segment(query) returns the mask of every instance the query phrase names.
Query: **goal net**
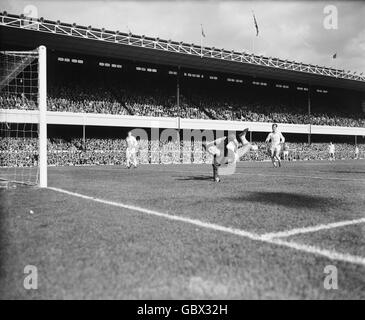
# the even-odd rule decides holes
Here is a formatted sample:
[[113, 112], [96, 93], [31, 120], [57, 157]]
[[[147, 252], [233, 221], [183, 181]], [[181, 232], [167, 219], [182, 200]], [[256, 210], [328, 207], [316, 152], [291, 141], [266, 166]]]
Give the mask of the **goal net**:
[[0, 178], [2, 186], [7, 185], [8, 182], [12, 182], [43, 187], [47, 187], [47, 143], [46, 110], [46, 48], [42, 46], [32, 51], [0, 51]]

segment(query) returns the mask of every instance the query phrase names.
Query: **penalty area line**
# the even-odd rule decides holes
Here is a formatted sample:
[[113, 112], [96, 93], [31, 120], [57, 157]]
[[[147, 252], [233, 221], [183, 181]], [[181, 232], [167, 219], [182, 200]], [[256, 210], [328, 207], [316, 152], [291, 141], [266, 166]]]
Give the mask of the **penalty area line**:
[[323, 224], [307, 227], [291, 229], [283, 231], [268, 233], [261, 235], [264, 239], [284, 238], [296, 235], [308, 233], [332, 229], [346, 226], [358, 224], [365, 223], [365, 218], [359, 218], [361, 219], [356, 219], [336, 222], [327, 224]]
[[73, 192], [58, 188], [48, 187], [48, 189], [61, 193], [91, 201], [126, 209], [159, 217], [174, 221], [177, 221], [203, 228], [235, 235], [255, 241], [286, 247], [311, 254], [323, 256], [331, 260], [335, 260], [365, 266], [365, 258], [363, 257], [340, 253], [332, 250], [326, 250], [312, 246], [274, 238], [270, 238], [251, 232], [239, 229], [224, 226], [196, 219], [164, 213], [132, 205], [129, 205], [118, 202], [106, 200]]

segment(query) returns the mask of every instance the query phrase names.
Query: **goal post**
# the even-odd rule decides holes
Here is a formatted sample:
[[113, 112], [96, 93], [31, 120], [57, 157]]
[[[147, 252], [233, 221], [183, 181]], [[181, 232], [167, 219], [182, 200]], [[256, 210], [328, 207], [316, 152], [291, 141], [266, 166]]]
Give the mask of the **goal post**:
[[46, 120], [47, 107], [47, 54], [45, 45], [38, 48], [39, 56], [38, 70], [39, 74], [38, 76], [39, 104], [39, 186], [42, 188], [46, 188], [48, 184], [47, 165], [47, 118]]
[[28, 51], [0, 51], [0, 180], [6, 183], [11, 182], [29, 185], [36, 185], [44, 189], [48, 185], [47, 178], [47, 51], [45, 46], [40, 46], [34, 50]]

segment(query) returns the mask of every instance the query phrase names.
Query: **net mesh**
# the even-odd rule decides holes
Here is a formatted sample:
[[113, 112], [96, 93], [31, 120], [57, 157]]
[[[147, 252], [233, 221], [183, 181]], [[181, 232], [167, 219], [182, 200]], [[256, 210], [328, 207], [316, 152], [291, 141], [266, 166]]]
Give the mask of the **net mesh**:
[[0, 52], [0, 163], [0, 180], [33, 185], [38, 184], [39, 178], [38, 118], [38, 101], [39, 97], [38, 88], [38, 50], [25, 52], [4, 51]]

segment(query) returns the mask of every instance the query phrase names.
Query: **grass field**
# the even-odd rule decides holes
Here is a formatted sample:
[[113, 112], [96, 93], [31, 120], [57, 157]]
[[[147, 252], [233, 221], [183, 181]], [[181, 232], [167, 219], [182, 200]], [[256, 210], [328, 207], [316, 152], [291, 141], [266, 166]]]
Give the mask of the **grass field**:
[[[282, 168], [274, 169], [270, 163], [240, 163], [234, 175], [222, 177], [222, 183], [211, 182], [211, 167], [207, 165], [146, 165], [134, 170], [116, 166], [94, 167], [58, 167], [49, 169], [49, 189], [39, 189], [35, 187], [20, 187], [0, 190], [1, 202], [1, 214], [0, 295], [2, 299], [74, 298], [165, 299], [348, 299], [365, 299], [365, 161], [353, 161], [285, 163]], [[25, 290], [23, 286], [25, 265], [37, 266], [39, 286], [37, 290]], [[326, 275], [323, 269], [328, 265], [335, 265], [338, 271], [338, 290], [326, 290], [323, 285]]]

